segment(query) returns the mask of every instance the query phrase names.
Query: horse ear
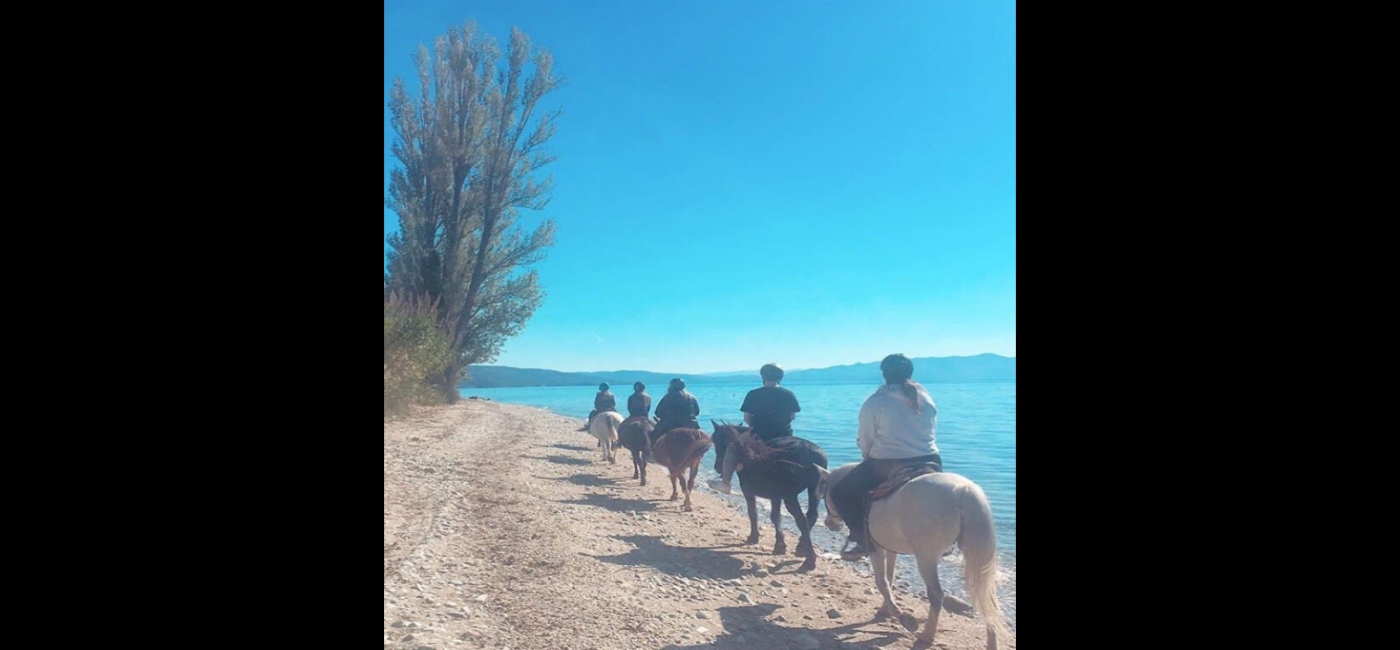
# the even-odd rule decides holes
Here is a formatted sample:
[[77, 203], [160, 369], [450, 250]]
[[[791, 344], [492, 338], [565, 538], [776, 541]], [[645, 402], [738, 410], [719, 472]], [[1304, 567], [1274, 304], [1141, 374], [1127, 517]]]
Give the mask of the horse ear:
[[720, 426], [715, 420], [711, 419], [712, 424], [715, 429], [717, 430]]
[[819, 465], [814, 465], [814, 466], [822, 477], [825, 477], [829, 476], [831, 472], [826, 468], [822, 467]]

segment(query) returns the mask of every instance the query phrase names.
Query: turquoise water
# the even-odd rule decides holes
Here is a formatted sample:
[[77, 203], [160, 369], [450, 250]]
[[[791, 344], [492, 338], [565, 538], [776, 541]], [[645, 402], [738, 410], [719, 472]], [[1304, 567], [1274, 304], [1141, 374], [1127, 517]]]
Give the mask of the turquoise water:
[[[1016, 386], [1014, 381], [948, 384], [924, 384], [938, 408], [937, 440], [945, 470], [966, 476], [980, 485], [988, 495], [996, 523], [1001, 566], [1001, 594], [1009, 616], [1014, 622], [1015, 592]], [[793, 422], [794, 434], [817, 443], [826, 451], [832, 468], [861, 459], [855, 440], [859, 408], [879, 384], [782, 384], [796, 395], [803, 410]], [[462, 396], [478, 396], [497, 401], [541, 407], [565, 416], [578, 418], [580, 427], [591, 409], [595, 386], [498, 388], [462, 388]], [[747, 391], [759, 386], [755, 383], [688, 385], [701, 407], [699, 421], [707, 432], [711, 430], [710, 419], [743, 422], [739, 407]], [[940, 568], [940, 582], [953, 593], [961, 593], [960, 566], [954, 572], [946, 560]], [[697, 487], [713, 475], [713, 451], [704, 461]], [[922, 590], [910, 556], [901, 558], [901, 574], [914, 573], [910, 578]], [[622, 412], [631, 386], [619, 386], [613, 391]], [[833, 551], [843, 537], [817, 538], [822, 547]], [[655, 408], [664, 392], [664, 387], [647, 387]], [[767, 525], [767, 508], [761, 506], [760, 523]], [[796, 531], [788, 517], [784, 517], [785, 526]], [[826, 530], [820, 524], [814, 535]]]

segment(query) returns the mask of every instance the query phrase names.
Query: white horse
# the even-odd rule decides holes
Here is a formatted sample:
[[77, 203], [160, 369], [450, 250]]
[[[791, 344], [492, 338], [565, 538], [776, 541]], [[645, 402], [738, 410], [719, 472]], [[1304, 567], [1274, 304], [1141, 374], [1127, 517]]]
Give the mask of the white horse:
[[[987, 650], [996, 650], [1000, 639], [1008, 642], [1014, 638], [1001, 610], [995, 591], [995, 579], [997, 568], [995, 533], [990, 505], [982, 489], [966, 477], [952, 473], [940, 472], [917, 477], [883, 499], [873, 502], [867, 518], [867, 530], [874, 547], [870, 557], [877, 587], [885, 600], [878, 614], [896, 617], [911, 632], [918, 628], [916, 619], [898, 609], [891, 597], [889, 586], [898, 554], [914, 554], [921, 576], [926, 584], [930, 608], [929, 618], [920, 639], [931, 644], [935, 635], [944, 595], [940, 586], [937, 568], [940, 557], [956, 543], [964, 555], [964, 580], [973, 605], [985, 621], [987, 632]], [[826, 498], [831, 488], [859, 464], [849, 463], [831, 471], [818, 467], [822, 477], [816, 490], [820, 498]], [[843, 520], [828, 498], [826, 527], [834, 531], [842, 530]]]
[[618, 429], [624, 418], [617, 411], [604, 411], [596, 415], [589, 423], [589, 433], [600, 441], [603, 451], [603, 460], [615, 464], [615, 456], [614, 451], [615, 445], [618, 441]]

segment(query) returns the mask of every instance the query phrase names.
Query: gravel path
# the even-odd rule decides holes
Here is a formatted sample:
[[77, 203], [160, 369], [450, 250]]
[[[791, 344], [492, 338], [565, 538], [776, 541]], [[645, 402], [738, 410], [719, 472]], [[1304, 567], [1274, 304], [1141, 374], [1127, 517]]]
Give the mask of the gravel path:
[[[692, 513], [680, 513], [680, 501], [669, 501], [670, 487], [664, 469], [651, 465], [646, 488], [633, 479], [630, 457], [620, 453], [616, 466], [603, 462], [592, 438], [577, 430], [580, 423], [536, 408], [466, 399], [457, 405], [422, 410], [412, 417], [385, 423], [385, 649], [595, 650], [725, 648], [795, 648], [799, 650], [926, 647], [893, 622], [872, 620], [880, 601], [872, 581], [846, 563], [823, 557], [814, 572], [797, 575], [798, 556], [771, 556], [774, 539], [770, 522], [761, 517], [759, 546], [743, 545], [748, 529], [746, 514], [697, 484]], [[934, 648], [983, 650], [986, 635], [979, 621], [944, 611]], [[929, 613], [925, 599], [901, 593], [895, 601], [922, 622]], [[787, 548], [795, 550], [797, 537], [789, 535]]]

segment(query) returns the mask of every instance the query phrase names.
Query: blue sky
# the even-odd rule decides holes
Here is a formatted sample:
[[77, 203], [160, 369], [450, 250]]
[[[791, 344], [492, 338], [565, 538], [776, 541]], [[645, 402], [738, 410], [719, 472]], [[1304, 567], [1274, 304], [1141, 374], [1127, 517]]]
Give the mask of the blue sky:
[[[402, 77], [417, 92], [412, 52], [470, 18], [504, 46], [512, 24], [554, 55], [555, 72], [568, 82], [542, 102], [563, 112], [550, 147], [555, 188], [546, 210], [524, 215], [526, 226], [548, 216], [557, 223], [556, 245], [536, 268], [547, 296], [522, 334], [505, 344], [496, 364], [572, 371], [630, 369], [688, 373], [754, 369], [771, 360], [791, 369], [874, 361], [894, 351], [916, 357], [1016, 353], [1015, 3], [996, 1], [517, 1], [385, 3], [385, 104], [394, 77]], [[385, 110], [385, 183], [394, 161], [387, 106]], [[385, 234], [397, 228], [396, 216], [385, 209]]]

